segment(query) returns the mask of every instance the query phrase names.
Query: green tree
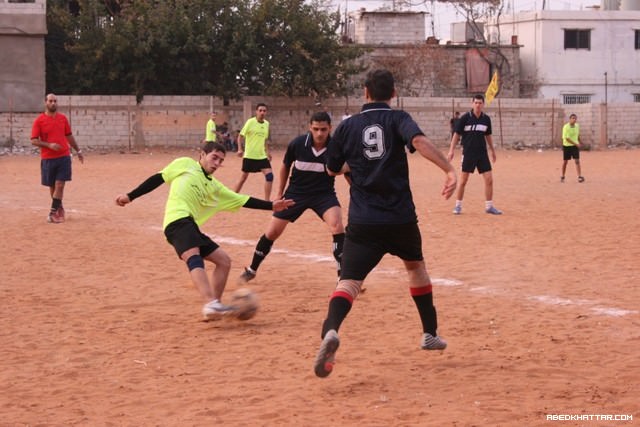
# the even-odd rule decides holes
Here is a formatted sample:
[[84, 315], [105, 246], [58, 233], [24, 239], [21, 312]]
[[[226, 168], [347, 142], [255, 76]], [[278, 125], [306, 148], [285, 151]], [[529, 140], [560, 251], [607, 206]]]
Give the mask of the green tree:
[[300, 0], [241, 2], [233, 0], [76, 0], [70, 8], [68, 1], [54, 0], [49, 2], [47, 16], [50, 33], [46, 42], [48, 78], [47, 87], [70, 93], [135, 94], [139, 100], [146, 94], [214, 94], [227, 100], [245, 95], [308, 95], [343, 94], [349, 76], [360, 71], [352, 62], [360, 54], [356, 48], [340, 46], [336, 31], [339, 21], [338, 13], [331, 14], [318, 3], [306, 4]]

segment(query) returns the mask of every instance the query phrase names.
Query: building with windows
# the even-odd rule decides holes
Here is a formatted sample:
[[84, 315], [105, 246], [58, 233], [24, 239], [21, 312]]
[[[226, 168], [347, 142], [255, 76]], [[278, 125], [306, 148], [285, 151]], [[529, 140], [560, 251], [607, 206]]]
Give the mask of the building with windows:
[[611, 2], [616, 10], [603, 10], [612, 4], [606, 3], [591, 10], [565, 11], [548, 10], [521, 12], [513, 16], [502, 16], [497, 26], [494, 22], [488, 26], [489, 39], [504, 41], [517, 39], [520, 48], [520, 89], [522, 97], [557, 98], [564, 104], [577, 104], [615, 102], [640, 102], [640, 0], [624, 1], [620, 4]]

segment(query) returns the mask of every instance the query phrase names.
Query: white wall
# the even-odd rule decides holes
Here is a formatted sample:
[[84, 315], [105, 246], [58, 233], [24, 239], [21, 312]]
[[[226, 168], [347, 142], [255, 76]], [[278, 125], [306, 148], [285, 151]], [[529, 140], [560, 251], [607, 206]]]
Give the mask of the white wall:
[[[520, 45], [521, 71], [523, 78], [532, 79], [539, 83], [539, 96], [545, 98], [561, 98], [565, 94], [592, 94], [591, 102], [605, 102], [605, 72], [607, 72], [607, 101], [612, 102], [632, 102], [634, 93], [640, 93], [640, 50], [636, 50], [634, 44], [635, 30], [640, 30], [640, 11], [546, 11], [523, 12], [512, 17], [502, 17], [500, 23], [501, 42], [507, 42], [515, 34]], [[591, 29], [591, 49], [564, 49], [564, 29]]]

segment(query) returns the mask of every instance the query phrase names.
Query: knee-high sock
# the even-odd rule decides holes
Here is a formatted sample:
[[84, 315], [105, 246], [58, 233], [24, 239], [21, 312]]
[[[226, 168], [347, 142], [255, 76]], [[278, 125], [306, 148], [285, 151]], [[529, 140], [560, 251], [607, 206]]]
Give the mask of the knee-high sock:
[[274, 242], [274, 241], [267, 239], [265, 235], [262, 235], [257, 244], [254, 253], [252, 261], [251, 266], [250, 266], [253, 271], [257, 271], [260, 265], [270, 251]]
[[341, 264], [345, 235], [345, 233], [333, 234], [333, 255], [336, 261], [337, 269], [337, 274], [340, 278], [341, 270]]
[[323, 338], [328, 331], [332, 329], [338, 331], [343, 321], [346, 317], [352, 307], [353, 301], [352, 297], [344, 292], [339, 291], [335, 291], [332, 296], [329, 305], [327, 317], [323, 324], [321, 338]]
[[423, 328], [423, 332], [426, 332], [436, 337], [437, 325], [437, 314], [433, 302], [432, 285], [419, 288], [410, 288], [411, 294], [420, 316]]

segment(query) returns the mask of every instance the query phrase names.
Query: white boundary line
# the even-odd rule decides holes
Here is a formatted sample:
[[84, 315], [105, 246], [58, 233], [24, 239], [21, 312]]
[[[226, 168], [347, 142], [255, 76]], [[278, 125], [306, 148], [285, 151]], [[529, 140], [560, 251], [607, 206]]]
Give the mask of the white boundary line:
[[[612, 307], [600, 306], [598, 302], [583, 299], [575, 300], [549, 295], [535, 295], [526, 297], [526, 299], [547, 305], [556, 306], [579, 306], [588, 307], [594, 314], [615, 317], [621, 317], [629, 315], [637, 314], [638, 310], [629, 310]], [[271, 252], [281, 254], [291, 258], [305, 259], [311, 262], [335, 262], [333, 257], [310, 253], [293, 253], [286, 249], [277, 248]], [[244, 240], [231, 237], [216, 235], [211, 235], [212, 239], [218, 242], [238, 246], [246, 246], [253, 247], [256, 241], [250, 240]], [[470, 287], [468, 291], [479, 293], [507, 296], [508, 292], [485, 286]], [[465, 284], [457, 279], [441, 278], [432, 278], [432, 284], [440, 286], [462, 286]], [[374, 269], [378, 273], [395, 276], [404, 272], [398, 269], [380, 268]]]

